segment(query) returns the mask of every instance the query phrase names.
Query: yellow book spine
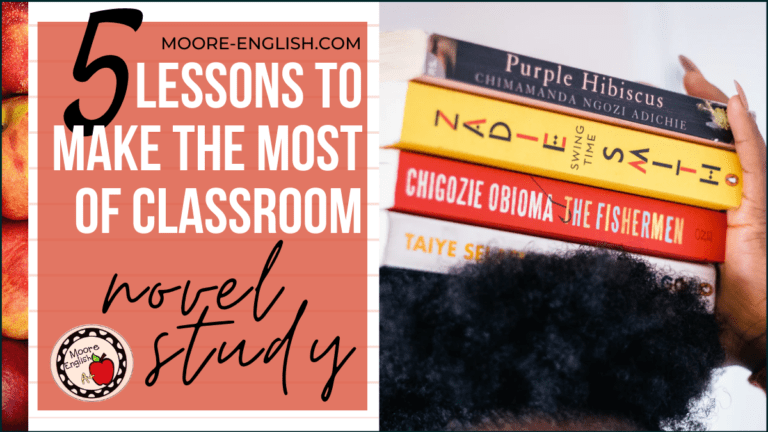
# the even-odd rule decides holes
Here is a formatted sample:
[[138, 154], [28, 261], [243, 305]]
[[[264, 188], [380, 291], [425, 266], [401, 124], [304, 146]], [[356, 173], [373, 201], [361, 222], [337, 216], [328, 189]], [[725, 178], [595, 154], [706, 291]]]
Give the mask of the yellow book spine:
[[742, 173], [737, 154], [733, 152], [583, 119], [412, 82], [408, 86], [403, 123], [398, 148], [421, 152], [644, 196], [718, 210], [739, 207], [741, 198]]

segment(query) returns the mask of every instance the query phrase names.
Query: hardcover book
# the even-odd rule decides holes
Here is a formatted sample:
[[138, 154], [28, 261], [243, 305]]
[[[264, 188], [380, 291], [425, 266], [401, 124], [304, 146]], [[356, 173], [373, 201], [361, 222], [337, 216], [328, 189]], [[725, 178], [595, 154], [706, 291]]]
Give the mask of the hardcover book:
[[381, 81], [406, 81], [412, 79], [567, 114], [610, 123], [708, 145], [733, 149], [733, 137], [726, 115], [726, 105], [614, 77], [608, 76], [489, 47], [417, 30], [381, 33]]
[[[482, 259], [491, 249], [522, 256], [527, 253], [565, 253], [580, 248], [588, 249], [593, 247], [554, 240], [472, 226], [388, 211], [380, 211], [380, 266], [386, 266], [437, 273], [447, 273], [455, 266]], [[700, 292], [710, 311], [714, 311], [716, 274], [715, 265], [691, 263], [641, 255], [629, 254], [633, 257], [644, 261], [653, 267], [662, 285], [673, 290], [677, 284], [695, 281], [699, 284]]]
[[391, 149], [380, 150], [380, 208], [468, 224], [617, 249], [636, 253], [690, 261], [723, 262], [725, 253], [726, 213], [519, 173]]
[[384, 83], [381, 93], [382, 125], [380, 136], [380, 146], [393, 145], [400, 149], [425, 153], [654, 198], [718, 210], [739, 207], [741, 198], [741, 167], [736, 152], [692, 143], [598, 122], [415, 82], [405, 83]]

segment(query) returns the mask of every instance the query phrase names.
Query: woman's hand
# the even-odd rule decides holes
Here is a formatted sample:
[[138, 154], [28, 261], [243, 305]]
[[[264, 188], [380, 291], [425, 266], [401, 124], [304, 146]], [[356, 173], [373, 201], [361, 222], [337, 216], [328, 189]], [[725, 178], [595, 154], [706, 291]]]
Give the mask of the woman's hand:
[[690, 95], [728, 104], [727, 112], [742, 170], [743, 191], [740, 208], [728, 210], [727, 219], [725, 262], [720, 265], [720, 277], [716, 298], [716, 313], [722, 324], [721, 342], [727, 354], [727, 364], [736, 364], [747, 367], [754, 372], [764, 367], [766, 363], [766, 146], [754, 120], [749, 113], [747, 100], [740, 85], [736, 83], [738, 95], [730, 98], [706, 80], [696, 66], [687, 58], [680, 56], [680, 60], [686, 71], [683, 84]]

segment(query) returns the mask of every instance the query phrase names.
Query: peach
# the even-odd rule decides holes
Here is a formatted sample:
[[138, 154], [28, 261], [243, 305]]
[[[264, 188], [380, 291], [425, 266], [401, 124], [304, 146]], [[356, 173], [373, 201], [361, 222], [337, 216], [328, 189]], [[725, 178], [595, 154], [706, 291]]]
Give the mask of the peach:
[[26, 341], [19, 341], [3, 338], [2, 343], [2, 430], [28, 430], [28, 346]]
[[28, 94], [28, 2], [2, 2], [2, 95], [17, 94]]
[[17, 339], [28, 339], [28, 226], [26, 221], [13, 221], [3, 218], [2, 226], [2, 336]]
[[21, 96], [3, 100], [2, 109], [2, 216], [13, 220], [26, 220], [28, 215], [28, 96]]

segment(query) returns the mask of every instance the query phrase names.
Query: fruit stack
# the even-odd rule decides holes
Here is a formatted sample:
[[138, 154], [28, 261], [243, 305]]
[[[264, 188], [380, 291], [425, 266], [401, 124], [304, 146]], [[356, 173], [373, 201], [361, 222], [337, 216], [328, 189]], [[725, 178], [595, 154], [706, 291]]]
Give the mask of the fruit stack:
[[2, 9], [2, 393], [2, 430], [28, 430], [28, 198], [28, 2], [2, 2]]

